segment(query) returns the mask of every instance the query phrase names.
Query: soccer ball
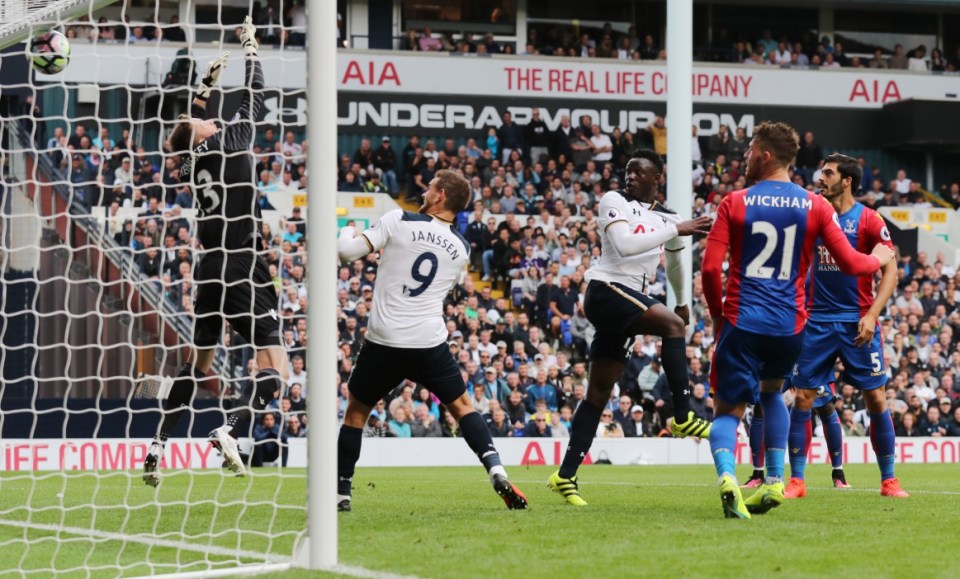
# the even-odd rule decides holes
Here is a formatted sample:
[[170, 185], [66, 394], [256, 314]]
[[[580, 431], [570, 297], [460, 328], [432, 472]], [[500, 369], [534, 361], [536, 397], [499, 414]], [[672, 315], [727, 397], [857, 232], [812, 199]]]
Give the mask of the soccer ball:
[[37, 72], [50, 75], [59, 73], [68, 65], [71, 51], [68, 39], [60, 32], [52, 30], [38, 34], [32, 39], [30, 45], [30, 55], [33, 67]]

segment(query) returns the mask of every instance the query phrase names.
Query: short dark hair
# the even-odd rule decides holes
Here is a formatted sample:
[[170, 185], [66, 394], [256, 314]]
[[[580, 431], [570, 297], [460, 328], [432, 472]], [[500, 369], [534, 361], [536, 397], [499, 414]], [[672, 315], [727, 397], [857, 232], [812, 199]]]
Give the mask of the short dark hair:
[[839, 173], [843, 179], [847, 178], [851, 178], [851, 191], [856, 192], [859, 190], [863, 172], [859, 163], [856, 158], [837, 153], [828, 156], [824, 159], [824, 163], [836, 163], [838, 168]]
[[445, 169], [437, 172], [435, 176], [437, 180], [437, 187], [445, 191], [447, 199], [446, 205], [446, 209], [456, 212], [468, 210], [472, 199], [470, 193], [470, 186], [467, 180], [455, 171]]
[[790, 166], [793, 162], [799, 149], [799, 136], [796, 130], [788, 124], [780, 122], [763, 122], [754, 128], [753, 137], [762, 148], [772, 153], [775, 159], [783, 166]]
[[637, 149], [631, 156], [631, 160], [636, 159], [646, 159], [656, 166], [658, 173], [663, 174], [664, 165], [663, 161], [659, 154], [650, 149]]
[[185, 114], [180, 114], [178, 121], [170, 135], [167, 141], [168, 146], [173, 153], [181, 153], [193, 149], [193, 130], [190, 121], [190, 117]]

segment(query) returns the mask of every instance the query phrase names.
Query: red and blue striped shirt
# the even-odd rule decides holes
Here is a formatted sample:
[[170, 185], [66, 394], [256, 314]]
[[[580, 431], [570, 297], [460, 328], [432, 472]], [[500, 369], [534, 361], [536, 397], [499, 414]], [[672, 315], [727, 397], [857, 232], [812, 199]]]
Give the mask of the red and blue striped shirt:
[[[852, 275], [871, 274], [879, 269], [878, 259], [854, 250], [841, 228], [833, 207], [819, 195], [789, 182], [763, 181], [748, 189], [732, 192], [724, 198], [719, 207], [716, 221], [708, 237], [703, 267], [703, 289], [712, 316], [717, 320], [721, 316], [736, 327], [754, 333], [772, 336], [789, 336], [802, 332], [807, 320], [805, 279], [814, 256], [816, 243], [821, 240], [841, 270]], [[722, 264], [729, 248], [729, 264], [725, 301], [721, 282]]]

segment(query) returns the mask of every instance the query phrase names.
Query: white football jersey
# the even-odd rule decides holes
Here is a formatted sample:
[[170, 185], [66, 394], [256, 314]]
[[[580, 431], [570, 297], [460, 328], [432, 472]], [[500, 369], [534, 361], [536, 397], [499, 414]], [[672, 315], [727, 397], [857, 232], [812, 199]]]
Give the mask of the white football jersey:
[[383, 250], [373, 295], [373, 302], [366, 337], [379, 345], [401, 348], [421, 348], [434, 347], [448, 340], [448, 334], [443, 318], [443, 303], [449, 291], [465, 276], [469, 255], [469, 244], [453, 225], [427, 215], [397, 209], [387, 212], [364, 233], [373, 250]]
[[672, 251], [684, 248], [683, 238], [675, 237], [665, 244], [633, 256], [621, 256], [607, 237], [607, 229], [610, 225], [619, 221], [625, 221], [633, 234], [649, 233], [663, 228], [669, 223], [680, 223], [679, 215], [655, 201], [649, 206], [629, 198], [625, 194], [618, 191], [609, 191], [600, 199], [598, 211], [598, 221], [602, 246], [602, 253], [598, 264], [587, 270], [584, 279], [619, 283], [645, 294], [649, 285], [655, 281], [661, 255], [665, 246]]

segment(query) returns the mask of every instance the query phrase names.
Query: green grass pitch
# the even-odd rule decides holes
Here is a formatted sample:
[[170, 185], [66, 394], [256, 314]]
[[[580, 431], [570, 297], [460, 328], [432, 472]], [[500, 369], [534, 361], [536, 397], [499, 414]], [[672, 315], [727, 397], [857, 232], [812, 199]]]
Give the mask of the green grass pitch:
[[[600, 576], [787, 577], [814, 576], [877, 577], [957, 577], [960, 536], [960, 471], [956, 465], [898, 465], [898, 476], [912, 497], [901, 501], [879, 497], [876, 465], [846, 466], [851, 491], [830, 489], [828, 466], [808, 466], [808, 496], [750, 521], [724, 520], [712, 467], [590, 466], [581, 469], [581, 492], [590, 505], [582, 510], [568, 506], [544, 484], [553, 467], [514, 467], [507, 470], [531, 502], [529, 512], [508, 512], [478, 468], [359, 469], [354, 482], [354, 512], [340, 514], [340, 563], [388, 573], [426, 577], [596, 577]], [[132, 576], [173, 571], [178, 561], [183, 571], [200, 570], [209, 562], [237, 562], [237, 552], [266, 552], [288, 557], [298, 534], [305, 528], [305, 480], [302, 472], [288, 469], [281, 478], [275, 470], [257, 472], [253, 478], [231, 479], [210, 472], [178, 472], [167, 476], [157, 491], [141, 485], [138, 473], [44, 474], [34, 482], [20, 475], [0, 477], [0, 574], [25, 572], [38, 578], [57, 568], [72, 577]], [[188, 537], [197, 550], [119, 541], [120, 536], [146, 536], [179, 542]], [[98, 530], [103, 535], [95, 539], [35, 528], [44, 525]], [[272, 575], [290, 578], [330, 576], [322, 573], [294, 571]], [[30, 529], [10, 525], [29, 520]]]

